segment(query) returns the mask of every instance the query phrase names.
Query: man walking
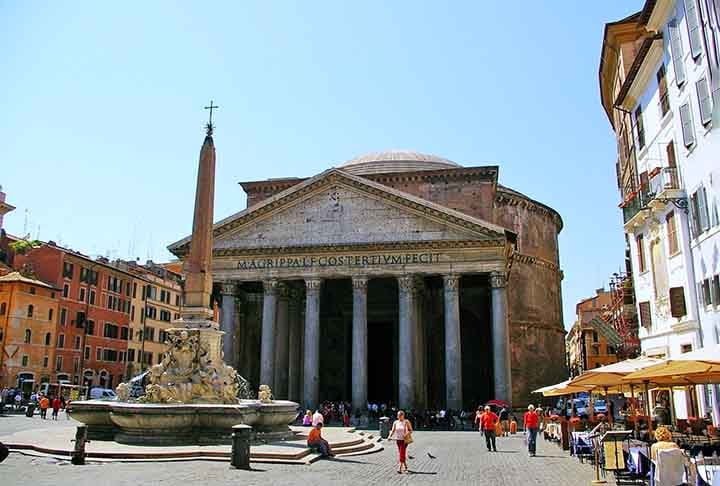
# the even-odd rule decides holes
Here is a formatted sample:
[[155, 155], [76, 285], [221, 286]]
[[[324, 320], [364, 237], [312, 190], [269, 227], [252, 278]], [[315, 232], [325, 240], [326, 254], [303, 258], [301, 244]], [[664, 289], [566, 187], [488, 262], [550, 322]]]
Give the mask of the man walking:
[[50, 404], [48, 397], [43, 395], [39, 402], [40, 410], [40, 415], [42, 419], [46, 419], [47, 411]]
[[509, 434], [509, 412], [507, 408], [503, 406], [499, 414], [500, 423], [501, 423], [503, 431], [501, 435], [506, 436]]
[[53, 421], [58, 419], [58, 414], [61, 407], [61, 401], [59, 397], [55, 396], [51, 403], [52, 409], [52, 417]]
[[532, 404], [528, 406], [528, 411], [524, 415], [523, 419], [525, 431], [527, 435], [527, 440], [529, 455], [532, 457], [536, 456], [536, 442], [538, 430], [539, 418], [535, 410], [535, 408]]
[[488, 451], [492, 451], [497, 452], [496, 445], [496, 426], [499, 421], [499, 417], [494, 413], [491, 410], [489, 406], [485, 406], [483, 414], [480, 417], [480, 430], [484, 434]]

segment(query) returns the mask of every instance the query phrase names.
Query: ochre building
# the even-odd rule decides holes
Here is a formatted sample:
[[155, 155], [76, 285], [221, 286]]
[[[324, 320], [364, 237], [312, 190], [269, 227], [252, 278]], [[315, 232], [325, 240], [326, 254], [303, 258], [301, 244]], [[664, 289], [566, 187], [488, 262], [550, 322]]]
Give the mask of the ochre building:
[[[354, 407], [365, 408], [368, 401], [391, 402], [404, 407], [471, 407], [492, 398], [505, 399], [520, 407], [531, 399], [530, 390], [565, 379], [564, 334], [561, 306], [561, 279], [557, 237], [563, 225], [558, 212], [514, 190], [498, 185], [498, 166], [466, 167], [439, 157], [412, 152], [388, 152], [365, 155], [307, 179], [292, 178], [240, 183], [247, 194], [248, 208], [215, 224], [212, 272], [221, 299], [220, 326], [225, 331], [224, 358], [255, 386], [269, 383], [276, 397], [293, 399], [312, 407], [324, 400], [352, 400]], [[181, 259], [189, 253], [190, 237], [169, 246]]]

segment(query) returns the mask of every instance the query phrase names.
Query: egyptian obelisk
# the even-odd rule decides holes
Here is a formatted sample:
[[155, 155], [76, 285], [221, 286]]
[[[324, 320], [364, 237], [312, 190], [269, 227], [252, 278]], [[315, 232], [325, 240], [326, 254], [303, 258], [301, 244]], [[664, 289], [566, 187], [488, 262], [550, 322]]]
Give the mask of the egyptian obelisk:
[[210, 304], [213, 283], [211, 267], [212, 261], [215, 171], [215, 162], [216, 158], [214, 144], [212, 118], [206, 127], [206, 135], [200, 153], [197, 180], [193, 223], [189, 254], [184, 263], [184, 270], [186, 277], [184, 293], [184, 305], [181, 312], [182, 320], [186, 325], [197, 327], [208, 327], [217, 328], [218, 324], [212, 321], [213, 313]]

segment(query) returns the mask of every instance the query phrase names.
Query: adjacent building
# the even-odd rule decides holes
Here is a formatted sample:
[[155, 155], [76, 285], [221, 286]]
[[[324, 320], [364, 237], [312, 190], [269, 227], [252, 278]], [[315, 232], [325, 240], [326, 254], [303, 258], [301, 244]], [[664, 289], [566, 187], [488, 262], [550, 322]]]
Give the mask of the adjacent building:
[[[720, 244], [720, 220], [718, 213], [720, 194], [720, 66], [720, 30], [718, 0], [647, 0], [641, 11], [624, 19], [606, 25], [600, 65], [600, 88], [602, 103], [617, 138], [618, 155], [616, 165], [624, 228], [631, 253], [634, 285], [640, 324], [639, 336], [643, 354], [656, 357], [670, 357], [718, 342], [720, 331], [720, 262], [717, 257]], [[716, 386], [699, 388], [699, 414], [712, 409], [716, 423], [720, 420]], [[674, 403], [678, 417], [686, 417], [693, 402], [686, 392], [676, 391]]]
[[0, 388], [8, 386], [19, 386], [29, 392], [37, 384], [50, 381], [57, 370], [55, 351], [56, 333], [56, 319], [58, 315], [59, 299], [59, 290], [33, 276], [15, 271], [0, 277]]

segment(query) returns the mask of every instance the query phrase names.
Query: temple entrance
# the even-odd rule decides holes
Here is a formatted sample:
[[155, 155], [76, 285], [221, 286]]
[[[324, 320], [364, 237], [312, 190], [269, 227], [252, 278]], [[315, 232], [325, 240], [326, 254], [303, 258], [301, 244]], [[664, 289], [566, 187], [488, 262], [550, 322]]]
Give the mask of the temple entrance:
[[398, 287], [396, 278], [372, 279], [368, 284], [368, 400], [373, 403], [396, 403], [397, 399], [398, 349]]
[[469, 275], [462, 278], [460, 282], [460, 307], [463, 395], [464, 408], [470, 409], [486, 402], [494, 398], [494, 378], [492, 344], [492, 318], [491, 295], [489, 281], [487, 275]]
[[320, 384], [319, 397], [321, 401], [351, 401], [352, 341], [352, 281], [348, 279], [325, 280], [322, 287], [320, 313]]

